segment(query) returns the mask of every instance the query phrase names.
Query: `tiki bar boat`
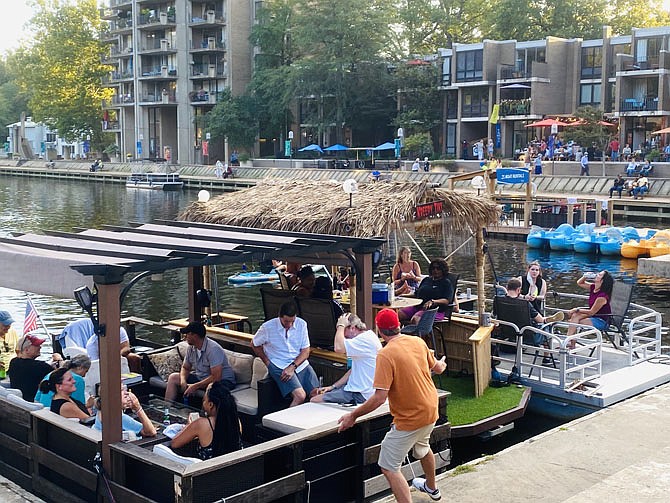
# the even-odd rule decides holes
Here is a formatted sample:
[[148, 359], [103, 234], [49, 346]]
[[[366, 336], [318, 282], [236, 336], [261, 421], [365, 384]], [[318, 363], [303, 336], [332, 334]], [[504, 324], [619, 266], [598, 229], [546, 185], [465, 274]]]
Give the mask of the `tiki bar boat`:
[[[432, 228], [442, 232], [472, 232], [479, 251], [483, 246], [483, 227], [499, 219], [499, 209], [491, 202], [471, 195], [459, 194], [422, 183], [377, 182], [360, 187], [350, 197], [336, 184], [292, 182], [260, 184], [249, 190], [194, 203], [178, 220], [104, 227], [74, 233], [52, 232], [16, 235], [0, 243], [0, 286], [62, 298], [71, 298], [75, 289], [99, 328], [102, 411], [106, 420], [101, 434], [5, 392], [0, 397], [0, 472], [46, 500], [91, 501], [111, 495], [117, 500], [133, 502], [368, 501], [389, 493], [388, 486], [376, 463], [380, 443], [392, 420], [386, 405], [359, 420], [353, 429], [337, 434], [337, 420], [347, 409], [307, 403], [298, 413], [277, 397], [276, 385], [256, 367], [250, 345], [251, 334], [244, 331], [239, 317], [213, 314], [214, 323], [207, 335], [247, 366], [247, 388], [234, 391], [243, 426], [244, 447], [239, 451], [195, 463], [179, 455], [164, 457], [169, 441], [164, 435], [123, 443], [118, 385], [120, 381], [119, 341], [121, 301], [126, 289], [140, 277], [176, 269], [188, 269], [188, 313], [170, 313], [174, 320], [168, 324], [128, 318], [138, 333], [145, 328], [178, 328], [191, 319], [201, 319], [206, 309], [197, 291], [206, 287], [206, 271], [210, 265], [278, 259], [349, 267], [355, 271], [355, 283], [351, 287], [351, 309], [370, 325], [373, 319], [372, 286], [375, 257], [395, 234], [414, 227]], [[480, 326], [479, 319], [453, 316], [442, 330], [442, 349], [452, 370], [467, 368], [476, 378], [478, 393], [488, 385], [490, 374], [490, 326]], [[327, 385], [346, 372], [346, 359], [328, 349], [312, 346], [310, 362]], [[438, 469], [444, 471], [450, 460], [448, 441], [451, 426], [443, 416], [430, 437]], [[483, 293], [483, 254], [476, 253], [478, 283]], [[402, 467], [408, 480], [422, 469], [417, 461]], [[150, 386], [157, 376], [145, 372], [143, 386]], [[441, 413], [446, 413], [447, 393], [440, 393]], [[484, 294], [478, 299], [478, 311], [484, 319]], [[94, 297], [81, 296], [83, 286], [97, 292]], [[311, 204], [295, 202], [312, 192]], [[147, 351], [143, 359], [160, 352], [163, 348]]]

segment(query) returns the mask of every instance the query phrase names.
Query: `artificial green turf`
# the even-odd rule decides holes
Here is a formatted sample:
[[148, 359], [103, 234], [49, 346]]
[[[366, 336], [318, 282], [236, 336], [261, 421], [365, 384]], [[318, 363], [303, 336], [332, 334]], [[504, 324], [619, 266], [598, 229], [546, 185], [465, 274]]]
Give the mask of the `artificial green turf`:
[[525, 387], [514, 385], [498, 388], [488, 387], [480, 398], [474, 398], [474, 378], [470, 376], [457, 377], [441, 375], [441, 387], [436, 375], [434, 379], [436, 386], [452, 393], [447, 400], [447, 417], [452, 426], [458, 426], [473, 423], [506, 411], [518, 406]]

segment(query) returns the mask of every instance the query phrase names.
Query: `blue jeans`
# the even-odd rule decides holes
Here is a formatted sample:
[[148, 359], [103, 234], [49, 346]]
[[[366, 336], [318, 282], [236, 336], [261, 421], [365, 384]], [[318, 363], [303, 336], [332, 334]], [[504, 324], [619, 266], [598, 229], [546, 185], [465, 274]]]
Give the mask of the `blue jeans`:
[[642, 187], [637, 187], [633, 189], [633, 193], [634, 197], [641, 196], [643, 196], [649, 190], [647, 186], [640, 186]]

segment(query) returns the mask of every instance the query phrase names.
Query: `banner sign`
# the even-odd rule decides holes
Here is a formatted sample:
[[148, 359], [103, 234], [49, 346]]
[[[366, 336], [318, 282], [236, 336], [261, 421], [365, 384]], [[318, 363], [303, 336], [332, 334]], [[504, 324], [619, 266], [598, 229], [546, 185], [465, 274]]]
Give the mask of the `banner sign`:
[[528, 169], [514, 168], [500, 168], [496, 170], [496, 179], [498, 183], [503, 184], [509, 184], [528, 183], [530, 177]]
[[436, 216], [443, 212], [444, 202], [442, 201], [433, 201], [433, 202], [421, 204], [415, 207], [415, 219], [418, 220]]
[[495, 148], [500, 149], [501, 147], [501, 125], [499, 122], [495, 124]]

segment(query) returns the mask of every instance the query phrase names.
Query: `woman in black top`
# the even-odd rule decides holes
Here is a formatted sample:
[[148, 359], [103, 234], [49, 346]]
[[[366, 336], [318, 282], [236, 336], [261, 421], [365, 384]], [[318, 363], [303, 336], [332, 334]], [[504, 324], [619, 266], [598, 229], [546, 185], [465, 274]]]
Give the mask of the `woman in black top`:
[[51, 404], [50, 410], [55, 413], [67, 418], [85, 419], [90, 417], [90, 413], [86, 406], [70, 396], [76, 389], [75, 381], [70, 371], [64, 367], [51, 373], [48, 380], [40, 382], [40, 390], [42, 393], [55, 392]]
[[240, 425], [235, 400], [220, 380], [208, 385], [203, 401], [203, 408], [207, 417], [201, 417], [190, 423], [172, 439], [171, 448], [177, 448], [185, 446], [194, 439], [198, 439], [196, 451], [199, 458], [204, 460], [241, 449]]
[[415, 293], [415, 297], [422, 299], [423, 303], [418, 306], [405, 308], [399, 311], [399, 318], [401, 322], [411, 320], [411, 324], [417, 324], [422, 315], [425, 310], [438, 307], [438, 312], [436, 316], [436, 320], [440, 320], [444, 319], [446, 313], [453, 300], [454, 294], [453, 286], [447, 276], [449, 272], [449, 267], [445, 259], [435, 259], [431, 261], [428, 270], [430, 276], [423, 279]]

